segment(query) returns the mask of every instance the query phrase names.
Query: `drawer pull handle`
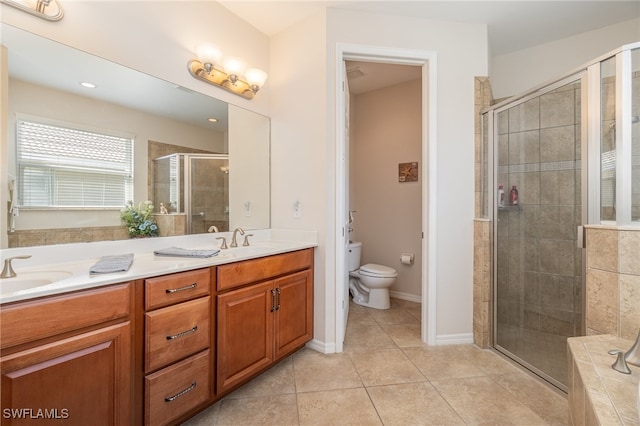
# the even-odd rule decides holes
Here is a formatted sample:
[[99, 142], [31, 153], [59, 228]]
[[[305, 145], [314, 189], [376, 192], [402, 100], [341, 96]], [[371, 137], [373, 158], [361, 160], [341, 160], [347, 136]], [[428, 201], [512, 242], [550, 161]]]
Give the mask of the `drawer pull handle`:
[[189, 334], [194, 333], [197, 331], [198, 327], [196, 326], [195, 325], [192, 329], [181, 332], [177, 334], [173, 335], [166, 336], [167, 341], [168, 340], [171, 340], [179, 338]]
[[164, 397], [166, 402], [171, 402], [191, 391], [196, 388], [197, 382], [193, 382], [190, 386], [183, 390], [173, 396], [168, 397]]
[[281, 289], [279, 288], [276, 289], [277, 298], [276, 307], [275, 309], [278, 310], [280, 309], [280, 303], [281, 293]]
[[177, 292], [182, 291], [193, 289], [197, 287], [197, 283], [193, 283], [193, 284], [186, 286], [174, 289], [166, 289], [166, 293], [168, 294], [172, 294]]
[[275, 305], [276, 305], [276, 301], [275, 303], [276, 297], [275, 290], [272, 289], [271, 291], [272, 299], [272, 306], [270, 312], [274, 312], [276, 308]]

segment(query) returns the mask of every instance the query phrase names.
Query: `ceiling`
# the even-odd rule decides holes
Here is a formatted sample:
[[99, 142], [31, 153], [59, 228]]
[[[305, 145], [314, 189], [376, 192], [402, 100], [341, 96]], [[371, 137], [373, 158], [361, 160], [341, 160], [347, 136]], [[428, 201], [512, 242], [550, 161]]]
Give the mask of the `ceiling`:
[[455, 0], [441, 1], [420, 0], [408, 1], [310, 1], [302, 0], [282, 1], [260, 0], [249, 1], [239, 0], [220, 1], [225, 7], [265, 34], [271, 36], [289, 27], [304, 18], [326, 7], [419, 18], [481, 24], [487, 24], [490, 50], [492, 55], [500, 55], [589, 31], [635, 18], [640, 17], [640, 0], [617, 1], [613, 0], [595, 1], [569, 0], [570, 1], [548, 0], [459, 1]]
[[[225, 7], [268, 36], [272, 36], [325, 7], [401, 16], [487, 25], [489, 48], [492, 55], [501, 55], [640, 17], [640, 0], [620, 1], [562, 1], [548, 0], [526, 1], [513, 0], [493, 1], [433, 1], [425, 0], [403, 1], [308, 1], [304, 0], [282, 1], [261, 0], [257, 1], [232, 0], [219, 2]], [[420, 68], [416, 67], [364, 62], [354, 63], [347, 62], [347, 71], [357, 69], [363, 74], [356, 78], [348, 71], [349, 88], [352, 94], [359, 94], [415, 79], [420, 78]]]

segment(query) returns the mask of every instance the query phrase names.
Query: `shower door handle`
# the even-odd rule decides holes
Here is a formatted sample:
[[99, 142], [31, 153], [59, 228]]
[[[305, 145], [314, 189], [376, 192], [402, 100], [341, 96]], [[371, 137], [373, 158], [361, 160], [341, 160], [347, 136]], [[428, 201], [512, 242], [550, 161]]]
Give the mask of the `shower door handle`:
[[585, 231], [584, 226], [580, 225], [578, 227], [577, 225], [577, 230], [576, 247], [584, 249], [585, 248]]

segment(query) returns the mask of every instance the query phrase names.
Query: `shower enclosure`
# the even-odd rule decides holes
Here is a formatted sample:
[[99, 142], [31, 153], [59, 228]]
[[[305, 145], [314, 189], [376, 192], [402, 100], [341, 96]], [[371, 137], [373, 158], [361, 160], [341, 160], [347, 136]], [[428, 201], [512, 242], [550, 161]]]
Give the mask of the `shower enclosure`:
[[483, 216], [493, 221], [493, 247], [492, 344], [494, 348], [515, 360], [558, 387], [566, 390], [567, 370], [566, 338], [587, 334], [589, 325], [585, 323], [585, 288], [583, 224], [640, 225], [640, 127], [637, 123], [640, 112], [640, 44], [633, 44], [610, 53], [562, 78], [495, 105], [483, 113]]
[[156, 210], [159, 210], [161, 202], [169, 212], [186, 214], [187, 234], [205, 233], [212, 226], [216, 226], [219, 231], [229, 231], [229, 162], [227, 154], [191, 154], [177, 153], [153, 159], [154, 174], [153, 191]]

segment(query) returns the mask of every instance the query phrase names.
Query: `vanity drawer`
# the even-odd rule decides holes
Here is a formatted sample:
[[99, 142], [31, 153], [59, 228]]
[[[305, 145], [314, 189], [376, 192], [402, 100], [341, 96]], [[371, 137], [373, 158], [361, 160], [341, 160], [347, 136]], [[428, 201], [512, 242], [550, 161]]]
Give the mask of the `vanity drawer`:
[[149, 372], [165, 366], [172, 362], [179, 360], [210, 346], [210, 296], [159, 309], [145, 314], [145, 372]]
[[[125, 283], [76, 293], [71, 293], [2, 306], [0, 310], [0, 323], [1, 347], [4, 348], [53, 336], [121, 318], [129, 317], [131, 310], [131, 287], [129, 283]], [[46, 321], [41, 320], [46, 316]]]
[[186, 413], [192, 409], [208, 401], [211, 395], [212, 385], [209, 366], [212, 362], [209, 349], [145, 377], [145, 397], [146, 401], [145, 424], [150, 425], [166, 424]]
[[310, 268], [313, 263], [313, 249], [302, 250], [239, 262], [217, 266], [217, 290], [220, 291], [229, 289], [243, 285], [256, 282], [297, 271]]
[[183, 272], [159, 277], [151, 278], [145, 280], [145, 306], [146, 310], [150, 310], [203, 296], [210, 294], [210, 269], [203, 269]]

